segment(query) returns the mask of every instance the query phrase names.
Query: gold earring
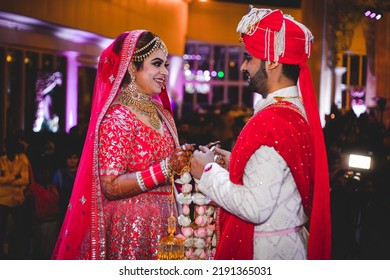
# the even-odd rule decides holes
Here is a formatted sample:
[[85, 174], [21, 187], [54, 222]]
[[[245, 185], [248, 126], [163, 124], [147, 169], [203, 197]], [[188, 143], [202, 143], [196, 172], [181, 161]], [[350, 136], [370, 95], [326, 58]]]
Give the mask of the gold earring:
[[127, 88], [130, 93], [136, 93], [138, 92], [138, 88], [136, 84], [135, 71], [133, 67], [131, 65], [129, 73], [130, 74], [130, 78], [131, 80]]

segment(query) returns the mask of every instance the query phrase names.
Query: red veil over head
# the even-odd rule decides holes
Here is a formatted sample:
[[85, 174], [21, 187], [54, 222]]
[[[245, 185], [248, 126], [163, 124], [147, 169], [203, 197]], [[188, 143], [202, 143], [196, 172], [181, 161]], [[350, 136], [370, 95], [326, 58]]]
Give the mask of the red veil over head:
[[[78, 169], [69, 206], [51, 259], [106, 259], [105, 250], [105, 230], [103, 216], [102, 196], [98, 170], [98, 155], [97, 151], [98, 143], [98, 135], [99, 127], [104, 116], [120, 91], [121, 84], [132, 58], [136, 45], [138, 39], [145, 30], [136, 30], [129, 32], [125, 32], [118, 36], [111, 45], [104, 50], [100, 56], [95, 83], [90, 121], [83, 150]], [[157, 96], [161, 101], [165, 108], [171, 112], [170, 104], [168, 95], [165, 89]], [[115, 49], [116, 44], [119, 40], [123, 41], [122, 48], [120, 51]]]

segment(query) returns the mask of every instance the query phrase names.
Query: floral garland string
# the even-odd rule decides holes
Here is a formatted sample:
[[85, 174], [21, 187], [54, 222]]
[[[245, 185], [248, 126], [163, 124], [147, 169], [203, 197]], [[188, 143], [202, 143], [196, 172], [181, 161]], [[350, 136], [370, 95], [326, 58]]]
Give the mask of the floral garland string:
[[182, 213], [178, 218], [178, 222], [180, 226], [180, 233], [177, 237], [184, 238], [185, 254], [185, 259], [190, 260], [210, 260], [214, 259], [216, 243], [215, 224], [216, 212], [216, 208], [212, 201], [197, 189], [198, 180], [192, 178], [189, 172], [185, 172], [180, 178], [175, 180], [176, 183], [181, 185], [181, 193], [178, 195], [177, 200], [182, 206]]

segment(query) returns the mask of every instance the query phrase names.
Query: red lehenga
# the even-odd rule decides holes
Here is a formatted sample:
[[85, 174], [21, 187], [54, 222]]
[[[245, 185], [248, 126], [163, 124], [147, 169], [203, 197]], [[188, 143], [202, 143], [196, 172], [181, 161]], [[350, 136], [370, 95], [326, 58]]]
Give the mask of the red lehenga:
[[[137, 40], [144, 30], [137, 30], [121, 34], [100, 56], [94, 91], [90, 122], [69, 205], [53, 254], [51, 259], [155, 259], [157, 254], [157, 245], [160, 238], [167, 233], [167, 219], [170, 214], [170, 198], [171, 190], [169, 186], [162, 186], [132, 198], [113, 201], [108, 201], [101, 192], [100, 175], [117, 174], [145, 169], [165, 158], [179, 145], [176, 128], [171, 111], [169, 100], [166, 90], [162, 90], [156, 97], [155, 103], [164, 125], [164, 131], [163, 135], [141, 123], [124, 105], [112, 104], [119, 93], [123, 78], [131, 61]], [[114, 46], [117, 40], [123, 41], [122, 49], [117, 53]]]
[[[169, 184], [131, 198], [112, 201], [108, 201], [103, 197], [104, 226], [106, 230], [107, 259], [155, 259], [157, 255], [158, 241], [167, 233], [167, 220], [171, 212], [172, 188]], [[175, 143], [166, 125], [164, 125], [164, 135], [140, 122], [125, 106], [118, 104], [109, 109], [100, 127], [99, 136], [100, 144], [99, 151], [100, 175], [118, 175], [127, 172], [134, 172], [145, 169], [170, 155], [173, 151]], [[118, 143], [124, 142], [122, 139], [127, 139], [126, 146], [118, 147]]]

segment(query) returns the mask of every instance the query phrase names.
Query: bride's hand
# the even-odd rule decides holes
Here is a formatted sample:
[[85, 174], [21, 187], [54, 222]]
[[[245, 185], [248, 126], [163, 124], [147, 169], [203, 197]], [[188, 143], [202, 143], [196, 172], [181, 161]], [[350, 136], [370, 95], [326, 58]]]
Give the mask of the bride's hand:
[[172, 154], [167, 158], [167, 164], [170, 171], [172, 173], [175, 175], [181, 175], [185, 172], [187, 168], [189, 168], [191, 158], [193, 154], [195, 144], [184, 144], [181, 146], [176, 148]]

